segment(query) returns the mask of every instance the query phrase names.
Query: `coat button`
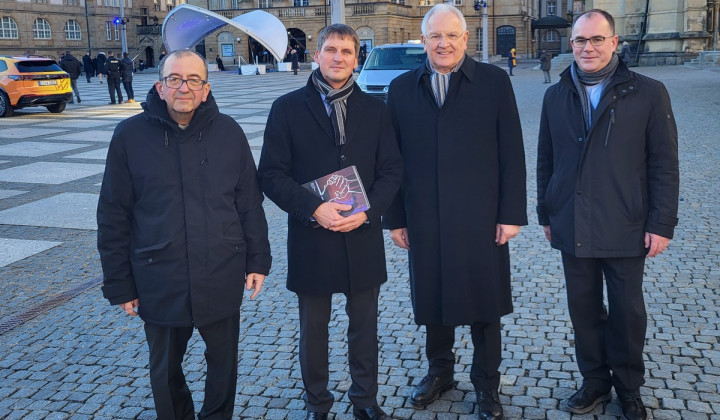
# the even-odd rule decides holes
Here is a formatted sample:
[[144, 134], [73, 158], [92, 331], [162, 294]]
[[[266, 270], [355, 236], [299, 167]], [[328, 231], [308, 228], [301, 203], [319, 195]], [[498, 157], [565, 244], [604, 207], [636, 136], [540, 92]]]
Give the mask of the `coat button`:
[[152, 258], [148, 258], [148, 263], [152, 263], [153, 261], [153, 259]]
[[340, 159], [343, 161], [347, 160], [346, 159], [346, 157], [344, 154], [340, 156]]
[[577, 191], [576, 194], [578, 195], [582, 195], [582, 192], [581, 191]]
[[581, 243], [579, 241], [576, 245], [577, 247], [581, 247]]
[[579, 139], [578, 137], [578, 142], [583, 142], [581, 141], [583, 140], [581, 136]]

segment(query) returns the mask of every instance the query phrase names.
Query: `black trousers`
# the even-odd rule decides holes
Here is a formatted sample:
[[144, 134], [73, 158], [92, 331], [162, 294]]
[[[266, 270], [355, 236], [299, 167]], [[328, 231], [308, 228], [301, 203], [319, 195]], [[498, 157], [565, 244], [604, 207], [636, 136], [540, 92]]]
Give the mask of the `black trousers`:
[[80, 101], [81, 98], [80, 97], [79, 91], [77, 85], [77, 79], [71, 79], [71, 87], [78, 101]]
[[[150, 352], [150, 380], [158, 420], [174, 420], [195, 419], [193, 400], [181, 366], [188, 342], [193, 332], [193, 327], [163, 327], [145, 323], [145, 330]], [[199, 329], [198, 330], [206, 345], [205, 357], [207, 368], [203, 406], [198, 416], [199, 419], [230, 419], [233, 413], [237, 379], [239, 324], [239, 313]]]
[[[579, 369], [587, 385], [599, 390], [609, 390], [612, 384], [617, 391], [628, 393], [637, 391], [644, 382], [645, 369], [643, 355], [647, 323], [642, 286], [645, 257], [617, 258], [578, 258], [563, 252], [562, 257], [566, 280], [568, 306], [575, 336], [575, 351]], [[603, 301], [603, 276], [607, 290], [608, 308]]]
[[120, 77], [115, 77], [107, 76], [107, 83], [111, 101], [112, 103], [116, 103], [116, 97], [115, 93], [117, 92], [118, 102], [121, 103], [123, 102], [123, 98], [120, 86], [121, 82]]
[[[352, 381], [347, 395], [354, 406], [361, 409], [377, 404], [378, 349], [377, 326], [377, 315], [379, 287], [345, 295], [347, 300], [345, 310], [349, 320], [347, 337], [349, 369]], [[307, 410], [324, 413], [329, 413], [335, 399], [327, 388], [329, 377], [328, 354], [328, 324], [330, 320], [332, 301], [332, 295], [312, 295], [298, 294], [299, 304], [300, 334], [299, 359], [305, 392], [304, 398]]]
[[133, 99], [134, 101], [134, 93], [132, 85], [132, 80], [128, 80], [130, 81], [122, 81], [122, 83], [128, 99]]
[[[498, 370], [501, 362], [501, 325], [499, 320], [493, 323], [476, 322], [471, 325], [471, 335], [474, 349], [470, 377], [472, 383], [476, 390], [498, 390], [500, 382], [500, 374]], [[426, 325], [426, 354], [429, 364], [429, 373], [438, 376], [445, 378], [453, 377], [454, 373], [455, 356], [453, 350], [455, 339], [455, 327], [439, 325]]]

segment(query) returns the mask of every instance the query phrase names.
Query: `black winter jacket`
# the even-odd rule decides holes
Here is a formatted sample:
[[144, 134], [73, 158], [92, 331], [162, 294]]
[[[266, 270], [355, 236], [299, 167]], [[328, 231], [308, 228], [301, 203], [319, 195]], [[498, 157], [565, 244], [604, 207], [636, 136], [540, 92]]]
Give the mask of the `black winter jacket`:
[[71, 80], [75, 80], [79, 78], [82, 70], [82, 66], [79, 60], [70, 54], [64, 55], [59, 64], [62, 69], [69, 74]]
[[165, 103], [152, 87], [143, 106], [144, 112], [118, 124], [110, 144], [97, 212], [98, 228], [98, 244], [104, 276], [103, 295], [114, 305], [140, 298], [139, 315], [148, 323], [165, 326], [204, 326], [236, 313], [242, 301], [246, 273], [268, 274], [271, 262], [267, 225], [262, 205], [263, 197], [258, 185], [255, 166], [246, 137], [237, 123], [231, 117], [220, 114], [212, 95], [197, 109], [189, 126], [183, 131], [169, 116]]
[[125, 82], [132, 81], [133, 77], [133, 61], [129, 58], [123, 58], [119, 63], [120, 65], [121, 79]]
[[579, 96], [573, 84], [569, 69], [562, 72], [560, 82], [550, 87], [545, 94], [541, 118], [537, 161], [538, 220], [541, 225], [551, 227], [551, 243], [554, 248], [578, 257], [608, 258], [641, 256], [645, 254], [644, 236], [647, 231], [671, 239], [677, 222], [679, 183], [677, 130], [667, 91], [662, 83], [631, 71], [621, 61], [614, 76], [605, 87], [597, 107], [593, 112], [591, 127], [585, 132]]

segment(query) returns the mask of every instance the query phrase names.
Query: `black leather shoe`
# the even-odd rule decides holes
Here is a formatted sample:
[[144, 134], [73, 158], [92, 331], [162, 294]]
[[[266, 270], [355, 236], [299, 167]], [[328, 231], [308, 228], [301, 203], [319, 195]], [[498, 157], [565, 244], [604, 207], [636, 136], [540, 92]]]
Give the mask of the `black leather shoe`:
[[327, 420], [328, 418], [328, 414], [326, 413], [314, 412], [308, 411], [306, 416], [306, 420]]
[[623, 414], [627, 420], [647, 420], [647, 411], [638, 392], [626, 394], [618, 393], [618, 397], [622, 410]]
[[353, 414], [356, 419], [363, 420], [391, 420], [391, 417], [386, 414], [377, 404], [372, 406], [364, 409], [359, 409], [353, 406]]
[[416, 387], [413, 392], [410, 399], [411, 404], [418, 408], [423, 408], [433, 402], [444, 392], [456, 386], [457, 382], [451, 377], [445, 379], [431, 374], [427, 374]]
[[568, 399], [567, 404], [569, 411], [574, 414], [582, 414], [587, 413], [593, 410], [597, 404], [611, 400], [611, 395], [610, 391], [603, 391], [590, 388], [583, 384], [579, 390]]
[[478, 416], [480, 420], [503, 420], [503, 410], [500, 402], [499, 395], [497, 390], [479, 390], [475, 393], [477, 394], [478, 412]]

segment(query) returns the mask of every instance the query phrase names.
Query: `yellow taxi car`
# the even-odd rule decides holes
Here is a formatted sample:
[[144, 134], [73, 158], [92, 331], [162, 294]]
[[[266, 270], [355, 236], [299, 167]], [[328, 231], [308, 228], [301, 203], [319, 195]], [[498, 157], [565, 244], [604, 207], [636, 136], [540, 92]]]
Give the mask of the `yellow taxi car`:
[[61, 69], [53, 59], [39, 57], [20, 57], [0, 56], [0, 117], [11, 116], [16, 109], [34, 106], [43, 106], [53, 113], [59, 113], [65, 110], [66, 104], [74, 99], [69, 75]]

